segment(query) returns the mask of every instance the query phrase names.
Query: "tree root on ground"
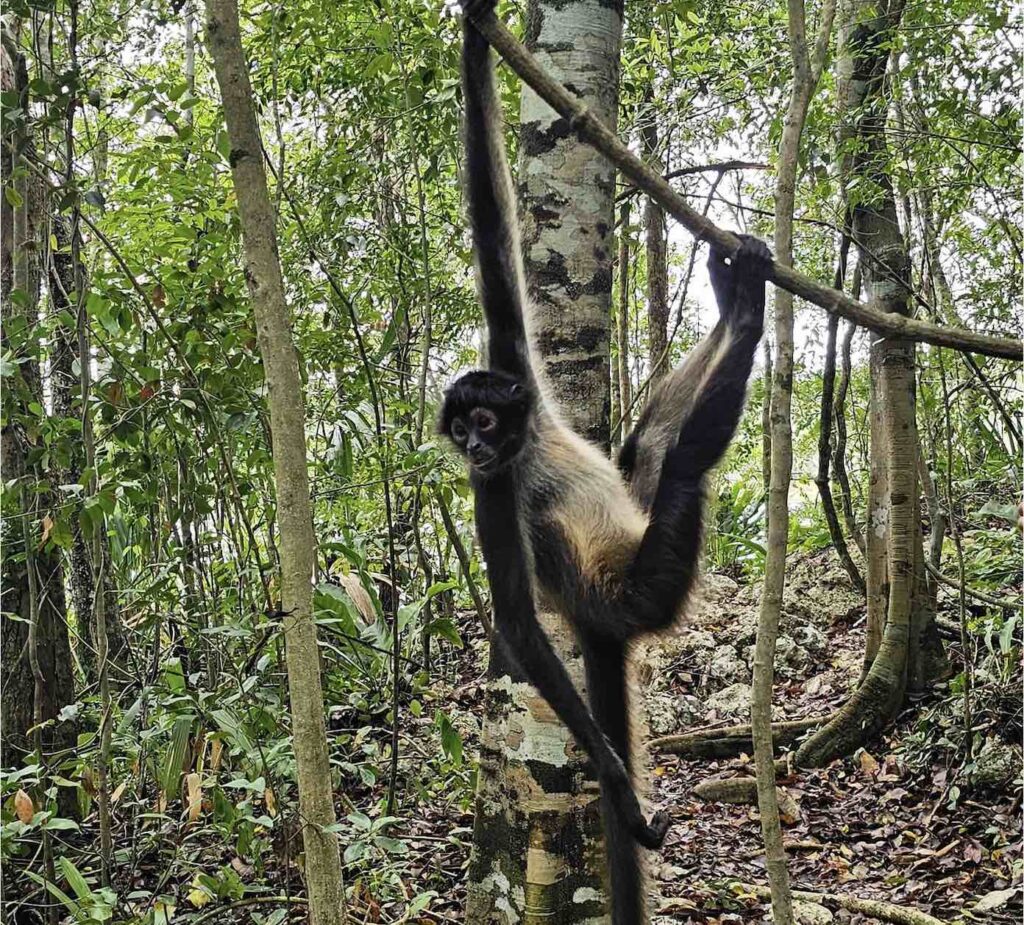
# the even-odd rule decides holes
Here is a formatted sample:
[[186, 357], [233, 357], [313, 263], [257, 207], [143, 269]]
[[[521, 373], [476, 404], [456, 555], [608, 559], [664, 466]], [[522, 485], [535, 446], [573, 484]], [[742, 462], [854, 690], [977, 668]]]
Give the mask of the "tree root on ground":
[[[685, 734], [660, 737], [650, 741], [649, 748], [653, 751], [690, 758], [708, 757], [717, 758], [735, 757], [741, 753], [752, 754], [753, 750], [750, 724], [744, 724], [727, 727], [703, 728]], [[833, 715], [822, 715], [802, 719], [772, 723], [773, 742], [776, 748], [792, 744], [801, 734], [829, 722]]]

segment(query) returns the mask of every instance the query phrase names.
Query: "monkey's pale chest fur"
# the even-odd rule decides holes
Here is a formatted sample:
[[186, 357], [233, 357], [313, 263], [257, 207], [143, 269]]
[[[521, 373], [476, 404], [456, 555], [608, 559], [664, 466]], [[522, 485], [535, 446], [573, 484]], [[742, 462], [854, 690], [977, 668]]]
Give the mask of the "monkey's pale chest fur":
[[520, 516], [525, 520], [523, 534], [532, 537], [534, 559], [549, 556], [559, 549], [566, 562], [560, 576], [546, 561], [536, 561], [540, 591], [549, 605], [557, 606], [566, 589], [558, 586], [571, 566], [576, 582], [595, 589], [620, 587], [626, 571], [634, 560], [649, 521], [630, 494], [616, 466], [599, 450], [560, 422], [549, 418], [541, 423], [538, 445], [544, 448], [533, 457], [534, 465], [519, 478], [522, 501]]

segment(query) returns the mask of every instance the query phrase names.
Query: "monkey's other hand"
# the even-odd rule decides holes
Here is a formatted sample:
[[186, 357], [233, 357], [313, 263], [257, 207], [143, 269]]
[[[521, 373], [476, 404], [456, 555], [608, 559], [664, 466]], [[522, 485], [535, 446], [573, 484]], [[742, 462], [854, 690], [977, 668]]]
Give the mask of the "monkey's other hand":
[[741, 242], [739, 249], [731, 255], [712, 247], [708, 262], [709, 273], [722, 318], [733, 328], [760, 333], [763, 326], [763, 315], [765, 300], [765, 282], [770, 274], [773, 258], [770, 250], [764, 242], [750, 235], [739, 235]]

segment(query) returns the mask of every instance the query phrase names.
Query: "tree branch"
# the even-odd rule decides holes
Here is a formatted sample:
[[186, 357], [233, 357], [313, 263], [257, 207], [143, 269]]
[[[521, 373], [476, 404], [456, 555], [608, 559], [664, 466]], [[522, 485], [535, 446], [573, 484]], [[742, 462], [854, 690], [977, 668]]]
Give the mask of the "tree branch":
[[[664, 179], [649, 168], [620, 141], [593, 113], [546, 73], [533, 56], [491, 12], [472, 20], [479, 31], [523, 80], [557, 112], [568, 121], [580, 138], [593, 146], [615, 164], [625, 177], [660, 204], [678, 221], [700, 240], [706, 240], [721, 249], [731, 252], [739, 248], [739, 239], [732, 233], [722, 229], [692, 208]], [[1024, 357], [1024, 344], [1018, 339], [982, 334], [963, 329], [955, 329], [884, 311], [853, 299], [775, 262], [769, 279], [776, 285], [826, 310], [887, 336], [907, 338], [940, 346], [1021, 361]]]

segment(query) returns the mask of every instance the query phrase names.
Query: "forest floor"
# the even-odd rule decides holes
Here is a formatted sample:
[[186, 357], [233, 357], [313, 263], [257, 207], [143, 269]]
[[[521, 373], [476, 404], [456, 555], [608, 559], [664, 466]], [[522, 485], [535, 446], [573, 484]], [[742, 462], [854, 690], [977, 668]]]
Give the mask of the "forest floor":
[[[887, 735], [856, 755], [816, 771], [801, 771], [779, 781], [784, 795], [784, 834], [793, 888], [883, 901], [928, 912], [945, 922], [1021, 922], [1021, 798], [1013, 784], [987, 790], [968, 784], [964, 756], [949, 746], [946, 730], [960, 721], [946, 684], [904, 712]], [[694, 787], [710, 778], [754, 774], [751, 759], [686, 759], [654, 753], [648, 757], [652, 771], [651, 806], [668, 809], [675, 821], [662, 852], [652, 856], [651, 875], [662, 900], [656, 908], [661, 923], [747, 923], [767, 921], [768, 904], [735, 887], [735, 882], [766, 883], [757, 807], [704, 801], [693, 794]], [[749, 660], [756, 625], [758, 589], [719, 575], [707, 575], [699, 602], [682, 630], [654, 645], [645, 661], [644, 696], [653, 736], [681, 733], [706, 725], [744, 723], [748, 706]], [[842, 572], [825, 553], [798, 559], [787, 580], [775, 688], [776, 720], [827, 714], [841, 704], [860, 673], [864, 638], [864, 605]], [[471, 816], [458, 820], [464, 841], [453, 845], [451, 812], [419, 815], [415, 825], [425, 838], [410, 833], [412, 871], [419, 867], [435, 877], [443, 870], [450, 886], [434, 909], [454, 920], [460, 919]], [[455, 723], [460, 710], [478, 714], [482, 663], [465, 658]], [[1020, 676], [1016, 665], [1009, 685], [1013, 714], [987, 720], [1015, 742], [1020, 738]], [[833, 921], [855, 925], [877, 920], [838, 908]], [[959, 653], [947, 643], [955, 670]], [[470, 755], [475, 747], [470, 734], [465, 745]]]
[[[1019, 760], [1021, 729], [1021, 665], [998, 660], [997, 654], [979, 658], [978, 676], [985, 682], [974, 695], [974, 728], [995, 742], [1011, 742], [1017, 763], [998, 786], [980, 786], [964, 753], [960, 699], [948, 681], [906, 709], [886, 736], [856, 754], [820, 770], [794, 773], [780, 781], [789, 869], [794, 888], [884, 901], [930, 913], [944, 922], [1009, 924], [1021, 922], [1022, 827]], [[650, 807], [669, 810], [674, 822], [663, 850], [650, 855], [651, 882], [658, 895], [655, 925], [744, 925], [769, 921], [767, 903], [736, 885], [766, 883], [757, 806], [706, 802], [693, 791], [710, 778], [752, 775], [749, 758], [687, 760], [659, 752], [654, 739], [711, 725], [743, 723], [747, 720], [750, 652], [756, 629], [758, 588], [715, 574], [705, 576], [696, 606], [682, 629], [653, 643], [637, 662], [650, 731]], [[402, 852], [383, 865], [355, 858], [345, 875], [354, 892], [354, 920], [368, 923], [461, 922], [472, 833], [470, 763], [476, 752], [485, 680], [486, 647], [475, 616], [465, 615], [466, 650], [443, 653], [445, 682], [434, 682], [429, 698], [461, 733], [466, 761], [437, 776], [436, 725], [428, 710], [402, 712], [402, 801], [388, 835], [402, 841]], [[131, 846], [132, 864], [116, 873], [121, 896], [174, 895], [181, 923], [285, 922], [305, 920], [298, 869], [278, 842], [259, 872], [235, 855], [234, 842], [210, 826], [194, 831], [184, 824], [136, 830], [121, 816], [114, 843]], [[825, 715], [841, 704], [859, 676], [864, 638], [864, 604], [828, 553], [795, 558], [788, 576], [777, 662], [776, 719]], [[236, 871], [247, 896], [235, 906], [219, 900], [204, 908], [191, 901], [194, 870], [215, 870], [218, 864]], [[339, 812], [350, 819], [381, 813], [383, 778], [349, 778]], [[381, 755], [390, 732], [381, 717], [359, 746]], [[73, 843], [88, 855], [98, 836], [93, 813]], [[829, 921], [861, 925], [877, 920], [839, 909]], [[427, 910], [409, 915], [409, 902], [431, 890], [434, 895]], [[12, 923], [40, 922], [28, 906], [10, 917]], [[956, 643], [946, 643], [954, 675], [960, 659]], [[290, 909], [276, 905], [282, 893], [299, 899]], [[426, 785], [419, 800], [409, 794], [414, 780]]]

